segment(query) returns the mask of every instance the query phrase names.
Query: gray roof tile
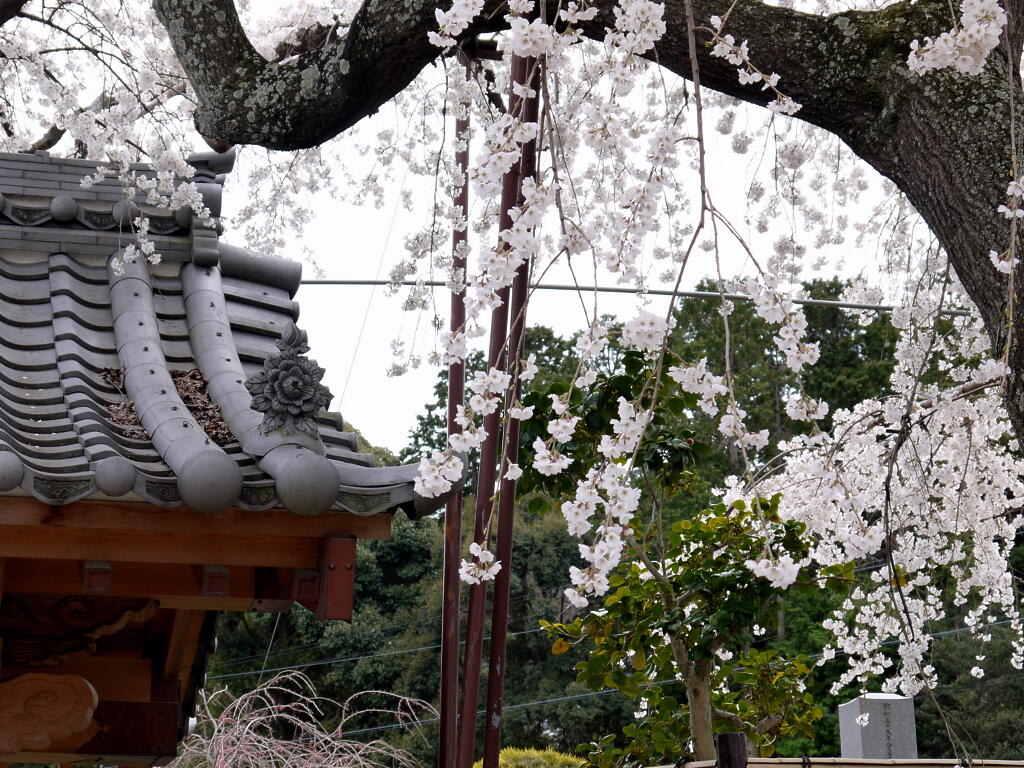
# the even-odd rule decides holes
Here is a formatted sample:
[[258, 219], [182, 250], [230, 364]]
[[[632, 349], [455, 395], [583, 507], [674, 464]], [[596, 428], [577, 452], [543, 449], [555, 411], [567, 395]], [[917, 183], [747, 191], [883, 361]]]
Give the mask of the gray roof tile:
[[[254, 411], [246, 380], [282, 354], [277, 342], [300, 314], [294, 296], [300, 283], [301, 265], [260, 255], [220, 242], [217, 230], [194, 225], [188, 212], [153, 211], [140, 201], [123, 201], [119, 181], [109, 178], [87, 190], [78, 181], [97, 167], [96, 162], [0, 152], [0, 492], [27, 493], [57, 505], [94, 495], [145, 499], [158, 506], [188, 505], [210, 513], [235, 505], [250, 509], [284, 507], [304, 515], [342, 509], [362, 516], [401, 507], [417, 516], [435, 510], [443, 500], [416, 498], [412, 487], [416, 466], [377, 468], [371, 455], [358, 452], [355, 434], [345, 431], [339, 414], [320, 413], [315, 434], [263, 429], [264, 414]], [[136, 202], [146, 209], [163, 262], [152, 269], [139, 261], [118, 272], [111, 264], [127, 240], [118, 223], [131, 217]], [[192, 157], [198, 187], [215, 216], [219, 215], [224, 175], [234, 162], [232, 156], [206, 153]]]

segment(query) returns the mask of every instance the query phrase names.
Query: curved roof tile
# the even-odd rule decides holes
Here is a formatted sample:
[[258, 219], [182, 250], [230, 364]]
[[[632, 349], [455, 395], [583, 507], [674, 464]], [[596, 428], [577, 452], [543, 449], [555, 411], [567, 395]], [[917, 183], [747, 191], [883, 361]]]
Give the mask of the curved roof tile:
[[[211, 514], [232, 505], [254, 510], [284, 507], [302, 515], [336, 510], [365, 515], [401, 508], [416, 516], [438, 509], [444, 499], [419, 499], [412, 490], [416, 466], [376, 468], [372, 455], [359, 452], [355, 433], [346, 431], [340, 415], [323, 412], [314, 420], [315, 432], [264, 430], [264, 415], [255, 411], [245, 381], [279, 353], [278, 340], [300, 315], [294, 296], [300, 284], [301, 265], [219, 242], [220, 221], [210, 228], [192, 220], [191, 210], [163, 211], [147, 206], [144, 200], [124, 201], [120, 183], [113, 177], [84, 190], [78, 182], [99, 164], [34, 155], [0, 154], [0, 493], [29, 493], [49, 504], [65, 504], [93, 495], [146, 500], [158, 506], [188, 505]], [[137, 262], [115, 271], [112, 260], [122, 250], [131, 217], [144, 211], [163, 262], [153, 267]], [[213, 215], [219, 215], [224, 177], [234, 161], [230, 154], [205, 153], [191, 158], [197, 185]]]

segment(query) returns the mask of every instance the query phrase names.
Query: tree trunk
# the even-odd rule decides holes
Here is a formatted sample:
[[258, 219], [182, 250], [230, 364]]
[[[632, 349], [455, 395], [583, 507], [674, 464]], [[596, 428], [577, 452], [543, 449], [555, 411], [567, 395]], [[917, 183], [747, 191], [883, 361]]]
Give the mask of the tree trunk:
[[711, 672], [712, 664], [710, 660], [703, 659], [693, 662], [691, 672], [687, 677], [686, 690], [695, 760], [714, 760], [716, 756], [712, 718], [711, 695]]

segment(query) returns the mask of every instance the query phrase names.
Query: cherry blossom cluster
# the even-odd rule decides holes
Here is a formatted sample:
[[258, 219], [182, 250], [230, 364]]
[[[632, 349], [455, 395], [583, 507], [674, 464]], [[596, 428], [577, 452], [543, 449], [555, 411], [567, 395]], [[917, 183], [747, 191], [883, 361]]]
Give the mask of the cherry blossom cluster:
[[483, 548], [478, 543], [474, 542], [470, 544], [469, 550], [473, 560], [469, 561], [463, 560], [460, 567], [460, 580], [470, 584], [477, 584], [494, 579], [501, 568], [501, 563], [495, 559], [494, 554]]
[[421, 460], [419, 466], [419, 472], [414, 484], [415, 491], [418, 495], [430, 498], [442, 495], [450, 490], [455, 482], [461, 481], [463, 474], [463, 462], [451, 449], [443, 452], [435, 450], [430, 457], [426, 457]]
[[982, 71], [989, 55], [999, 44], [1000, 37], [1007, 21], [1006, 13], [996, 0], [965, 0], [961, 5], [961, 16], [958, 26], [934, 39], [925, 37], [923, 44], [916, 40], [912, 41], [908, 62], [910, 69], [919, 74], [924, 74], [932, 70], [949, 67], [968, 75], [977, 75]]
[[716, 416], [719, 409], [717, 398], [728, 393], [728, 388], [725, 384], [723, 376], [716, 376], [708, 370], [706, 357], [695, 364], [687, 366], [677, 365], [669, 367], [669, 376], [677, 382], [684, 391], [700, 396], [699, 407], [709, 416]]
[[428, 36], [432, 44], [442, 48], [450, 48], [456, 44], [456, 39], [483, 10], [484, 6], [483, 0], [455, 0], [449, 10], [444, 11], [439, 8], [435, 8], [435, 18], [438, 24], [438, 31], [430, 30]]
[[[561, 511], [571, 535], [580, 538], [591, 538], [591, 544], [579, 544], [581, 556], [588, 565], [584, 567], [571, 566], [570, 575], [573, 586], [565, 591], [566, 596], [575, 607], [585, 607], [588, 603], [587, 596], [600, 596], [608, 591], [608, 573], [619, 564], [625, 546], [624, 537], [628, 532], [628, 525], [640, 502], [640, 491], [630, 483], [631, 460], [652, 414], [621, 397], [618, 401], [618, 417], [610, 420], [611, 432], [601, 436], [598, 448], [602, 460], [588, 471], [576, 488], [574, 498], [562, 503]], [[568, 415], [568, 406], [561, 396], [552, 395], [552, 411], [558, 418], [548, 423], [549, 441], [537, 438], [533, 444], [534, 454], [532, 465], [540, 474], [551, 476], [562, 473], [573, 461], [559, 452], [556, 445], [570, 439], [579, 417]]]
[[792, 301], [797, 297], [783, 292], [775, 275], [764, 275], [759, 279], [749, 279], [746, 285], [748, 293], [755, 306], [757, 315], [766, 321], [780, 326], [778, 334], [773, 340], [777, 348], [785, 355], [787, 366], [797, 374], [806, 366], [814, 364], [818, 359], [820, 352], [817, 342], [808, 343], [803, 341], [808, 326], [804, 313]]
[[664, 316], [657, 315], [647, 310], [640, 310], [637, 315], [623, 325], [620, 341], [624, 347], [638, 350], [652, 354], [659, 352], [664, 344], [666, 336], [672, 325]]
[[783, 93], [777, 87], [781, 76], [775, 73], [766, 75], [750, 61], [748, 44], [745, 40], [738, 44], [732, 34], [722, 34], [723, 27], [728, 17], [711, 16], [710, 21], [713, 34], [711, 56], [723, 58], [737, 67], [739, 82], [745, 85], [762, 83], [762, 90], [770, 90], [776, 98], [766, 106], [773, 112], [788, 115], [794, 115], [801, 109], [802, 105]]
[[[1015, 223], [1024, 216], [1024, 208], [1022, 204], [1024, 197], [1024, 178], [1018, 178], [1009, 183], [1006, 191], [1007, 203], [999, 205], [997, 211], [1010, 221]], [[1015, 269], [1020, 260], [1015, 255], [1015, 249], [1009, 248], [1001, 252], [993, 250], [989, 252], [989, 258], [994, 267], [1000, 272], [1008, 275]]]
[[774, 586], [781, 589], [787, 588], [795, 582], [801, 566], [788, 553], [773, 559], [765, 557], [757, 560], [748, 560], [743, 564], [755, 576], [766, 579]]
[[[624, 536], [629, 533], [628, 525], [640, 503], [640, 490], [631, 485], [629, 477], [629, 464], [618, 461], [607, 461], [589, 470], [585, 478], [577, 484], [574, 499], [562, 503], [561, 511], [571, 535], [580, 538], [592, 536], [592, 544], [579, 544], [581, 557], [589, 564], [585, 567], [571, 566], [570, 577], [573, 586], [564, 591], [566, 596], [575, 607], [582, 608], [588, 604], [588, 596], [602, 596], [608, 591], [608, 575], [620, 562], [625, 545]], [[629, 408], [624, 409], [620, 401], [620, 420], [613, 420], [627, 433], [643, 428], [637, 422], [648, 417], [644, 412], [629, 417]]]
[[451, 490], [453, 484], [462, 480], [463, 462], [459, 457], [479, 447], [487, 437], [487, 431], [477, 422], [477, 418], [494, 413], [501, 405], [501, 399], [511, 381], [511, 375], [496, 368], [491, 368], [486, 372], [478, 371], [466, 385], [472, 394], [467, 405], [458, 406], [456, 422], [460, 430], [448, 436], [448, 446], [445, 451], [436, 451], [429, 457], [421, 460], [419, 474], [416, 480], [416, 493], [426, 497], [437, 497]]
[[994, 267], [1000, 272], [1004, 274], [1010, 274], [1016, 268], [1019, 263], [1019, 258], [1011, 256], [1009, 251], [999, 252], [993, 250], [989, 252], [989, 258]]
[[[799, 436], [780, 447], [786, 457], [784, 471], [760, 484], [759, 493], [782, 491], [780, 514], [806, 523], [814, 562], [824, 566], [856, 561], [866, 575], [825, 626], [834, 633], [834, 646], [822, 657], [825, 662], [841, 650], [850, 660], [838, 686], [883, 675], [885, 689], [912, 693], [937, 683], [935, 671], [927, 662], [930, 626], [944, 616], [943, 595], [948, 586], [936, 577], [936, 564], [949, 568], [956, 602], [967, 626], [984, 640], [983, 626], [1005, 615], [1019, 628], [1019, 608], [1008, 563], [1009, 552], [1024, 523], [1019, 511], [1024, 498], [1024, 487], [1013, 452], [1017, 446], [1000, 399], [999, 385], [1006, 372], [1004, 364], [987, 357], [988, 341], [976, 318], [959, 319], [957, 333], [940, 335], [936, 321], [945, 302], [963, 293], [929, 265], [905, 289], [906, 302], [893, 311], [893, 322], [901, 332], [892, 384], [896, 397], [835, 412], [833, 432]], [[921, 372], [936, 364], [952, 387], [921, 383]], [[744, 483], [734, 480], [726, 491], [726, 500], [743, 496]], [[1024, 663], [1024, 644], [1018, 632], [1013, 663]], [[895, 661], [881, 647], [894, 639], [899, 643]], [[770, 562], [758, 566], [766, 575]]]

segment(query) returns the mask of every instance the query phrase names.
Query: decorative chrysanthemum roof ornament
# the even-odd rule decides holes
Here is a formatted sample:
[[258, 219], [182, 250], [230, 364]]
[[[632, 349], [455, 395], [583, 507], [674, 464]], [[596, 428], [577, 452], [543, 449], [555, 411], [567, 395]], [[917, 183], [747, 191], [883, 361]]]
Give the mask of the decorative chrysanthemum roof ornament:
[[331, 402], [332, 394], [321, 382], [326, 371], [305, 355], [309, 350], [306, 333], [290, 323], [277, 343], [280, 354], [266, 359], [263, 370], [247, 379], [245, 385], [252, 396], [252, 409], [264, 414], [261, 430], [265, 435], [281, 428], [287, 436], [299, 432], [317, 435], [316, 416]]

